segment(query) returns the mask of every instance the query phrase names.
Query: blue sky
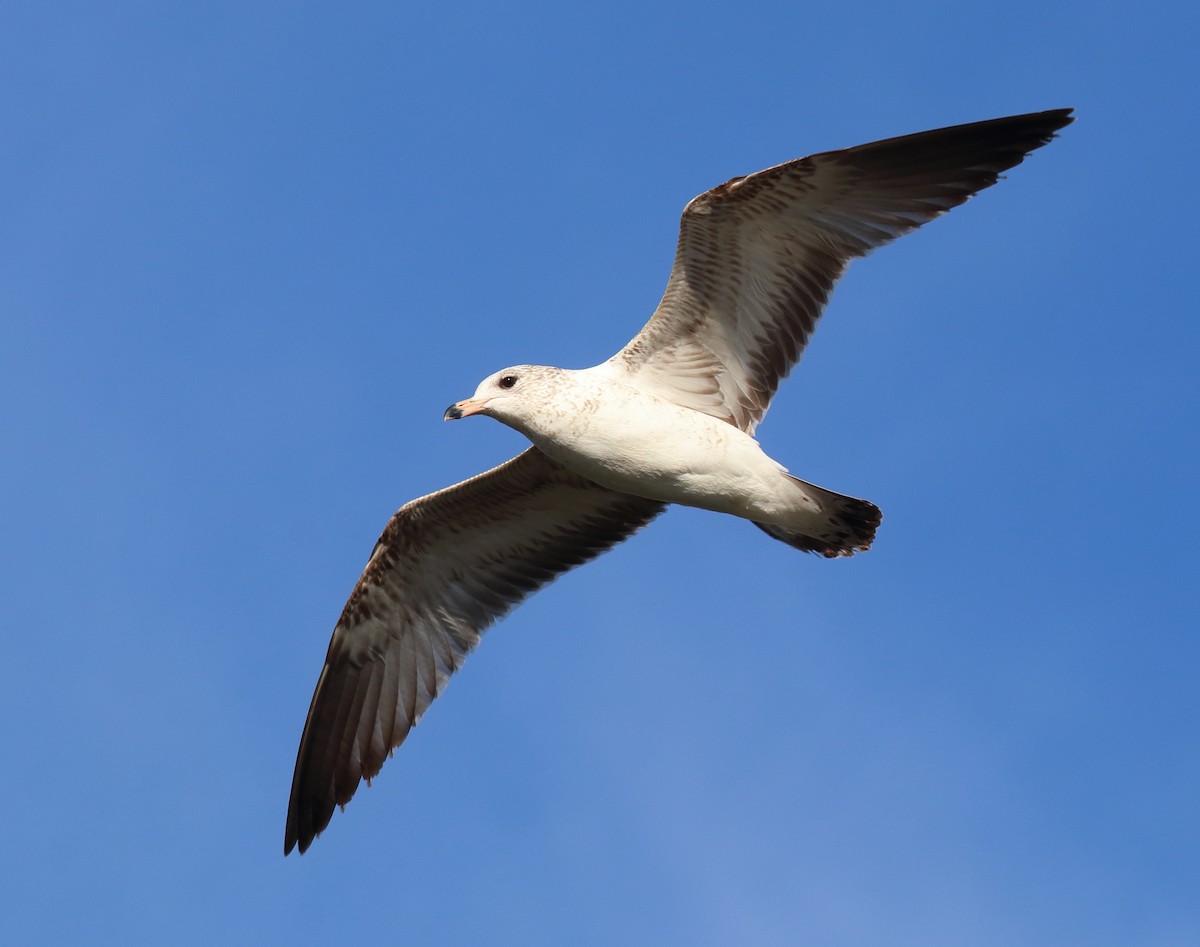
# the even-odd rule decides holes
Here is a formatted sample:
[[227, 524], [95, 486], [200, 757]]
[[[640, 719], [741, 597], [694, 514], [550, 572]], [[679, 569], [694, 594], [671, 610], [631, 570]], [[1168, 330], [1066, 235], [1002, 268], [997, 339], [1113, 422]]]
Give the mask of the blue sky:
[[[1196, 634], [1197, 327], [1194, 285], [1196, 14], [1192, 7], [1030, 3], [1006, 4], [713, 5], [110, 3], [9, 4], [0, 15], [0, 580], [7, 626], [0, 789], [10, 808], [0, 862], [0, 938], [8, 942], [659, 944], [1194, 944], [1200, 941], [1200, 646]], [[388, 515], [405, 501], [491, 466], [522, 449], [519, 435], [487, 420], [443, 425], [440, 412], [497, 367], [524, 361], [580, 367], [605, 359], [640, 327], [663, 291], [683, 204], [719, 181], [808, 153], [964, 121], [1073, 105], [1079, 121], [981, 198], [850, 268], [814, 341], [759, 433], [768, 451], [802, 477], [879, 503], [885, 521], [871, 553], [834, 563], [799, 554], [734, 519], [684, 509], [540, 594], [494, 628], [400, 752], [302, 858], [281, 856], [286, 799], [300, 730], [334, 621]]]

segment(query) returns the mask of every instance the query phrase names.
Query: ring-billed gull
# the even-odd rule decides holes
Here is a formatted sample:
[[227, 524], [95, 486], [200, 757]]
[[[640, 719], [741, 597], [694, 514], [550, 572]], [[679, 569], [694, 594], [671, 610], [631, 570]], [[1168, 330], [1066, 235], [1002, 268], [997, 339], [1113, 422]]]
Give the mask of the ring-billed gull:
[[806, 157], [729, 181], [690, 201], [683, 213], [676, 257], [663, 299], [645, 327], [615, 356], [595, 367], [576, 371], [528, 364], [504, 369], [484, 379], [471, 398], [450, 405], [445, 419], [487, 414], [525, 434], [534, 446], [492, 471], [406, 504], [388, 522], [336, 626], [301, 737], [285, 832], [285, 852], [306, 849], [363, 780], [375, 776], [490, 625], [537, 588], [633, 534], [674, 502], [734, 514], [798, 549], [836, 558], [869, 548], [881, 516], [875, 505], [797, 480], [761, 450], [753, 434], [781, 380], [798, 361], [836, 281], [851, 260], [925, 223], [989, 186], [1072, 120], [1068, 108], [946, 128]]

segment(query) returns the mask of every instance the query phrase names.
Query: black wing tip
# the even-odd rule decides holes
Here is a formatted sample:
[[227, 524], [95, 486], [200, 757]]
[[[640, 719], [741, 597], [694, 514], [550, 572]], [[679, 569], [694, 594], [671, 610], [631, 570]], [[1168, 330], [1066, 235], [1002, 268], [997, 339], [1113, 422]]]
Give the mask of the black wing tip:
[[1021, 113], [989, 120], [977, 124], [985, 124], [996, 121], [1009, 122], [1018, 122], [1025, 121], [1033, 123], [1041, 123], [1052, 124], [1056, 127], [1062, 127], [1074, 121], [1074, 107], [1061, 107], [1057, 108], [1025, 113]]
[[1055, 128], [1060, 128], [1070, 124], [1075, 120], [1075, 108], [1072, 106], [1039, 111], [1032, 113], [1027, 113], [1028, 117], [1036, 119], [1043, 119], [1049, 122], [1056, 123]]
[[305, 842], [300, 842], [297, 836], [293, 834], [289, 831], [285, 833], [284, 857], [287, 857], [296, 847], [299, 842], [299, 850], [298, 855], [303, 855], [311, 841]]
[[977, 135], [981, 146], [995, 150], [997, 161], [1008, 166], [1004, 170], [1019, 164], [1032, 152], [1048, 144], [1058, 136], [1058, 132], [1075, 121], [1072, 108], [1060, 108], [990, 120], [946, 129], [948, 133], [953, 134], [961, 130], [971, 137]]
[[[298, 766], [294, 779], [295, 784], [289, 806], [285, 829], [284, 857], [297, 848], [300, 855], [304, 854], [312, 844], [328, 827], [336, 810], [344, 807], [353, 797], [364, 781], [369, 786], [382, 767], [382, 760], [362, 770], [360, 777], [352, 781], [336, 803], [319, 794], [307, 793], [301, 788], [304, 773]], [[385, 755], [390, 758], [395, 747]]]
[[1056, 133], [1075, 121], [1074, 107], [1066, 107], [1016, 115], [972, 124], [981, 126], [992, 125], [1010, 127], [1015, 131], [1020, 128], [1026, 128], [1031, 137], [1037, 142], [1029, 148], [1040, 147], [1057, 137]]
[[943, 159], [965, 157], [982, 152], [1001, 159], [1006, 168], [1020, 163], [1025, 156], [1056, 138], [1056, 133], [1075, 121], [1073, 106], [958, 124], [880, 140], [842, 150], [812, 157], [844, 158], [857, 163], [924, 161], [936, 154]]
[[1048, 116], [1053, 116], [1061, 120], [1062, 126], [1069, 124], [1075, 120], [1075, 109], [1073, 106], [1065, 107], [1047, 110], [1039, 113], [1033, 113]]
[[[1027, 128], [1031, 133], [1042, 132], [1050, 136], [1075, 121], [1074, 107], [1064, 107], [1040, 111], [1016, 114], [952, 125], [918, 134], [935, 134], [939, 132], [953, 132], [1004, 128], [1008, 129]], [[900, 136], [906, 138], [915, 136]]]
[[285, 831], [284, 856], [289, 856], [294, 849], [298, 849], [298, 854], [303, 855], [328, 826], [332, 818], [333, 811], [331, 807], [328, 812], [301, 812], [294, 803], [289, 809]]
[[300, 855], [303, 855], [319, 833], [310, 827], [300, 828], [299, 819], [293, 806], [289, 808], [285, 831], [284, 850], [284, 857], [290, 855], [292, 851], [298, 847]]
[[284, 857], [289, 856], [293, 850], [298, 849], [297, 856], [303, 856], [319, 833], [315, 833], [304, 837], [292, 836], [285, 836]]

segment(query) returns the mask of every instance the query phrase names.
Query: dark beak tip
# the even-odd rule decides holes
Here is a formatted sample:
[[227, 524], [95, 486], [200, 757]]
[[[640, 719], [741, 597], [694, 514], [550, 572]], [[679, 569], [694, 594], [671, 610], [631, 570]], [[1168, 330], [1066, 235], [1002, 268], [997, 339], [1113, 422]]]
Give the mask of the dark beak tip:
[[462, 419], [462, 412], [457, 404], [453, 404], [448, 407], [444, 413], [443, 418], [444, 421]]

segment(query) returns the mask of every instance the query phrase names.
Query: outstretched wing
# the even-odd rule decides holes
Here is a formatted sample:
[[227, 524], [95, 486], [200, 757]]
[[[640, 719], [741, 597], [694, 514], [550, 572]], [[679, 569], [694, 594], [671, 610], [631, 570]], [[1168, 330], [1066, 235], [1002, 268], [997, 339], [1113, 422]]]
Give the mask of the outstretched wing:
[[372, 779], [478, 642], [483, 630], [528, 595], [567, 570], [590, 559], [632, 534], [664, 510], [664, 504], [608, 490], [566, 470], [533, 447], [509, 462], [473, 478], [405, 505], [389, 521], [335, 628], [302, 735], [292, 787], [285, 836], [285, 854], [298, 844], [302, 854], [329, 822], [335, 807], [352, 799], [361, 779]]
[[676, 256], [664, 297], [649, 323], [606, 366], [634, 385], [752, 432], [765, 412], [780, 381], [798, 361], [833, 288], [850, 260], [924, 224], [994, 183], [1001, 172], [1016, 165], [1072, 120], [1069, 108], [950, 127], [810, 156], [729, 181], [693, 199], [684, 210]]

